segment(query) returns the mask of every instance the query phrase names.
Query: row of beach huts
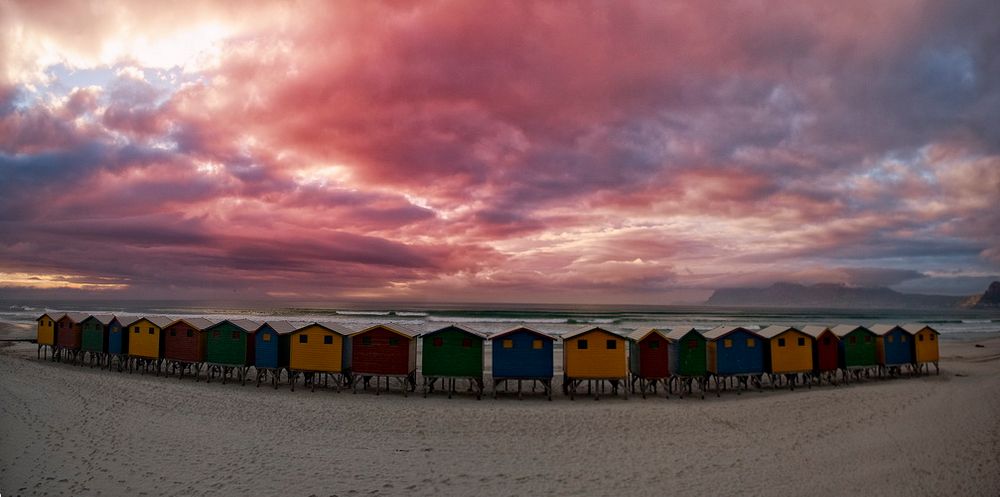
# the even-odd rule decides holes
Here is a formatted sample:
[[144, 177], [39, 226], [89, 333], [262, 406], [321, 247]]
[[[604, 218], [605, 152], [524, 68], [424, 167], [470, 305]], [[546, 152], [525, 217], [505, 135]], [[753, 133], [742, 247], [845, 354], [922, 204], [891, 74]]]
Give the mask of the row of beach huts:
[[133, 317], [69, 313], [45, 313], [37, 319], [38, 357], [123, 371], [188, 376], [212, 380], [283, 384], [287, 381], [293, 391], [300, 379], [304, 386], [361, 389], [390, 390], [390, 381], [405, 394], [417, 388], [417, 348], [420, 341], [420, 370], [424, 395], [440, 388], [450, 396], [463, 386], [480, 398], [485, 390], [485, 351], [490, 343], [492, 392], [515, 390], [519, 398], [526, 385], [552, 399], [556, 342], [562, 340], [563, 392], [573, 399], [583, 387], [597, 398], [604, 392], [627, 397], [630, 392], [689, 395], [754, 388], [805, 385], [825, 382], [833, 385], [866, 378], [927, 373], [931, 364], [939, 372], [938, 332], [927, 325], [819, 326], [771, 326], [757, 331], [737, 326], [724, 326], [702, 332], [690, 326], [637, 330], [626, 337], [598, 326], [587, 326], [557, 337], [522, 325], [491, 335], [455, 323], [421, 335], [397, 324], [377, 324], [354, 332], [336, 323], [233, 319], [212, 322], [204, 318]]

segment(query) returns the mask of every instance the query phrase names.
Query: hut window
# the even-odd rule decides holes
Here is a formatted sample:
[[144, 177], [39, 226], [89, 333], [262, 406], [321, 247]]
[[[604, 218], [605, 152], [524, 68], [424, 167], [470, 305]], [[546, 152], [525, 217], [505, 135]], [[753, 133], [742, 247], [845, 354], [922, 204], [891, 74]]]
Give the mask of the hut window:
[[732, 346], [732, 340], [730, 339], [724, 339], [723, 344], [724, 348], [731, 348]]
[[588, 349], [588, 341], [584, 339], [582, 339], [577, 341], [577, 348], [580, 349]]
[[371, 337], [369, 336], [366, 336], [362, 337], [362, 345], [366, 346], [370, 346], [372, 343]]
[[175, 337], [176, 335], [176, 330], [173, 330], [173, 328], [170, 332], [170, 336]]
[[140, 328], [137, 326], [135, 326], [134, 329], [134, 333], [136, 334], [140, 333]]
[[504, 339], [502, 343], [503, 348], [506, 349], [513, 349], [514, 347], [513, 340], [511, 339]]
[[304, 334], [303, 334], [299, 336], [299, 343], [305, 344], [308, 343], [308, 335]]
[[890, 334], [887, 338], [888, 342], [889, 343], [893, 343], [893, 338]]
[[152, 335], [153, 333], [154, 335], [154, 329], [153, 327], [149, 327], [148, 330], [148, 334]]
[[466, 338], [462, 340], [462, 347], [465, 348], [470, 348], [472, 347], [472, 343], [471, 339]]
[[433, 337], [433, 346], [436, 347], [442, 347], [443, 345], [443, 339], [439, 337], [435, 337], [434, 339]]
[[607, 340], [606, 344], [606, 348], [609, 350], [617, 349], [617, 341], [612, 339], [611, 340]]
[[856, 344], [856, 341], [857, 337], [855, 336], [851, 336], [849, 339], [849, 343], [852, 344]]
[[828, 337], [824, 337], [823, 342], [821, 342], [825, 345], [829, 345], [830, 343], [830, 338]]
[[239, 331], [232, 331], [231, 335], [232, 339], [237, 340], [241, 337], [240, 336]]
[[907, 337], [904, 335], [902, 336], [901, 337], [901, 342], [905, 342], [907, 341]]
[[922, 335], [918, 335], [918, 339], [919, 341], [923, 341], [924, 340], [924, 336], [921, 334]]
[[396, 337], [390, 337], [388, 341], [389, 345], [391, 346], [395, 346], [399, 345], [399, 339]]
[[220, 331], [216, 330], [214, 331], [213, 332], [213, 338], [219, 338], [220, 336]]
[[748, 338], [746, 341], [746, 345], [748, 348], [752, 348], [755, 347], [756, 343], [756, 341], [752, 338]]
[[698, 345], [697, 341], [692, 339], [687, 341], [687, 347], [690, 349], [697, 349]]
[[868, 343], [872, 342], [871, 341], [871, 336], [866, 336], [865, 338], [865, 342]]
[[186, 333], [187, 337], [193, 337], [193, 330], [191, 329], [187, 329]]
[[333, 342], [333, 337], [328, 335], [326, 336], [324, 336], [324, 344], [329, 345], [331, 345]]
[[929, 337], [930, 342], [931, 341], [935, 341], [935, 337], [932, 333]]
[[271, 334], [269, 333], [266, 333], [262, 334], [262, 341], [265, 342], [270, 342], [271, 340]]
[[534, 339], [532, 345], [533, 349], [539, 350], [543, 349], [543, 343], [541, 339]]
[[778, 346], [781, 347], [785, 347], [785, 339], [783, 338], [779, 338], [778, 341]]
[[660, 344], [661, 343], [657, 340], [656, 340], [649, 342], [649, 344], [648, 345], [649, 349], [658, 349]]
[[797, 345], [800, 346], [800, 347], [805, 345], [805, 339], [801, 337], [797, 339]]

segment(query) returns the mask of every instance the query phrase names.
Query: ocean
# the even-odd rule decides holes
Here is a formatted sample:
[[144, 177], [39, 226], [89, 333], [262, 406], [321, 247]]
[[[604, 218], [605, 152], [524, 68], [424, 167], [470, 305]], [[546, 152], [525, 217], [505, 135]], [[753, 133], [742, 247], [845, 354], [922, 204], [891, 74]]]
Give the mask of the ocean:
[[803, 326], [813, 324], [831, 326], [838, 324], [919, 323], [929, 324], [946, 336], [958, 337], [1000, 331], [1000, 310], [926, 309], [755, 308], [704, 306], [670, 306], [502, 304], [438, 304], [407, 302], [381, 303], [265, 302], [187, 301], [0, 301], [0, 321], [31, 325], [41, 313], [77, 311], [96, 314], [107, 313], [122, 315], [166, 315], [176, 317], [202, 316], [212, 320], [244, 318], [256, 321], [277, 320], [335, 322], [352, 329], [361, 329], [373, 324], [386, 323], [398, 324], [415, 331], [427, 332], [455, 322], [488, 333], [494, 333], [522, 324], [546, 333], [559, 334], [587, 325], [598, 325], [623, 334], [642, 328], [670, 328], [687, 324], [704, 331], [721, 325], [737, 325], [756, 330], [771, 325]]

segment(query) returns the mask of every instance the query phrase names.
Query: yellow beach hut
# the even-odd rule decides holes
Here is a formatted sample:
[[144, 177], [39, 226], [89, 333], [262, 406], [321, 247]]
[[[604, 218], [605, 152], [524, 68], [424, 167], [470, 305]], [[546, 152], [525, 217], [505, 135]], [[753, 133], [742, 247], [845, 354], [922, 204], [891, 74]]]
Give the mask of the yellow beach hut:
[[939, 339], [940, 333], [932, 327], [922, 324], [910, 323], [901, 327], [913, 336], [913, 355], [917, 368], [918, 373], [925, 369], [929, 372], [929, 364], [933, 364], [938, 375], [939, 373]]
[[800, 379], [800, 375], [805, 383], [811, 386], [811, 374], [813, 370], [813, 338], [797, 328], [780, 325], [773, 325], [756, 332], [768, 342], [765, 348], [765, 367], [770, 379], [772, 387], [776, 387], [783, 379], [793, 390], [795, 385]]
[[350, 382], [351, 352], [349, 336], [352, 331], [335, 323], [310, 322], [312, 323], [297, 323], [298, 327], [290, 333], [289, 348], [289, 382], [293, 391], [299, 375], [303, 377], [304, 386], [309, 386], [314, 390], [321, 377], [325, 387], [332, 378], [338, 393], [342, 386], [348, 386]]
[[154, 369], [158, 375], [162, 366], [163, 352], [163, 329], [172, 323], [174, 319], [164, 316], [148, 316], [138, 318], [127, 325], [129, 336], [128, 344], [129, 366], [129, 373], [138, 368], [143, 373]]
[[577, 389], [583, 382], [587, 382], [588, 394], [593, 392], [597, 400], [606, 380], [611, 385], [613, 394], [617, 393], [621, 384], [626, 400], [628, 396], [626, 385], [628, 375], [625, 338], [615, 333], [599, 327], [585, 327], [563, 335], [563, 360], [564, 374], [563, 389], [573, 400]]
[[49, 351], [52, 351], [56, 343], [56, 337], [55, 333], [56, 327], [56, 322], [66, 315], [64, 314], [45, 313], [36, 319], [37, 327], [36, 343], [38, 347], [37, 354], [38, 358], [41, 358], [43, 349], [46, 353], [47, 358]]

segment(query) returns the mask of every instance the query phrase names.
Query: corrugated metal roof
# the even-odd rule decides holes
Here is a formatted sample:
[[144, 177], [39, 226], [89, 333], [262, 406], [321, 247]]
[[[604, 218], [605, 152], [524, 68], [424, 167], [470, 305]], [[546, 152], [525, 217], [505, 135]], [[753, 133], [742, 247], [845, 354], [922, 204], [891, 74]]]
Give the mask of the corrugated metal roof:
[[37, 318], [36, 317], [36, 321], [40, 320], [45, 317], [47, 317], [52, 320], [57, 321], [66, 315], [64, 314], [66, 313], [50, 313], [48, 312], [41, 315]]
[[829, 330], [833, 331], [828, 327], [820, 325], [807, 325], [801, 329], [801, 331], [813, 337], [818, 339], [823, 333]]
[[205, 318], [199, 317], [192, 318], [180, 318], [173, 321], [166, 326], [171, 326], [181, 322], [185, 323], [191, 327], [198, 330], [204, 330], [211, 327], [216, 324], [212, 321]]
[[351, 330], [337, 323], [327, 322], [320, 322], [315, 321], [311, 322], [303, 322], [293, 323], [293, 325], [299, 325], [291, 332], [294, 333], [310, 326], [318, 326], [334, 332], [344, 336], [347, 336], [352, 334]]
[[174, 320], [166, 316], [139, 316], [127, 324], [128, 327], [144, 319], [148, 321], [161, 328], [169, 326]]
[[903, 329], [897, 325], [891, 324], [876, 324], [869, 328], [873, 332], [877, 335], [882, 336], [887, 334], [898, 328]]
[[665, 330], [661, 330], [656, 328], [645, 328], [643, 329], [639, 329], [634, 331], [626, 336], [630, 339], [638, 342], [644, 339], [649, 335], [653, 333], [659, 334], [662, 337], [667, 338]]
[[918, 323], [909, 323], [902, 325], [902, 328], [911, 334], [916, 334], [922, 330], [927, 329], [938, 335], [941, 334], [937, 330], [927, 325]]
[[665, 336], [669, 339], [674, 341], [682, 339], [684, 336], [693, 331], [701, 335], [701, 333], [697, 331], [695, 327], [691, 325], [678, 325], [671, 329], [669, 333]]
[[489, 336], [487, 340], [495, 340], [509, 334], [521, 331], [527, 332], [538, 336], [541, 338], [555, 341], [558, 337], [545, 333], [523, 325], [519, 325]]
[[797, 328], [789, 326], [779, 325], [772, 325], [758, 331], [757, 334], [763, 337], [770, 339], [775, 337], [781, 334], [791, 331], [802, 331]]
[[81, 322], [90, 316], [90, 314], [79, 312], [69, 312], [64, 315], [69, 318], [72, 322], [77, 323]]
[[110, 324], [116, 317], [115, 315], [111, 314], [101, 314], [97, 315], [91, 315], [90, 317], [98, 320], [101, 324], [106, 326]]
[[376, 324], [353, 333], [351, 335], [359, 335], [378, 328], [382, 328], [403, 336], [409, 339], [413, 339], [421, 335], [419, 333], [408, 329], [399, 325], [393, 324]]
[[715, 340], [738, 330], [741, 330], [748, 333], [755, 334], [754, 332], [745, 328], [738, 326], [720, 326], [704, 333], [705, 338], [709, 340]]
[[482, 339], [486, 339], [486, 335], [483, 333], [464, 325], [458, 324], [453, 323], [430, 332], [422, 334], [425, 336], [429, 336], [453, 328], [458, 329], [469, 334], [476, 336]]
[[570, 339], [577, 336], [590, 332], [595, 331], [603, 332], [619, 338], [625, 338], [620, 335], [600, 326], [596, 326], [588, 325], [567, 333], [561, 335], [563, 340]]
[[203, 329], [213, 328], [221, 325], [225, 323], [229, 323], [239, 328], [244, 331], [249, 333], [253, 332], [260, 327], [260, 323], [245, 319], [226, 319], [215, 323], [208, 327]]
[[266, 321], [257, 329], [266, 325], [280, 335], [292, 333], [296, 330], [304, 327], [308, 325], [307, 323], [299, 322], [292, 322], [280, 320], [274, 320], [272, 321]]
[[866, 330], [871, 331], [871, 330], [863, 326], [851, 324], [843, 324], [835, 326], [830, 330], [839, 337], [843, 337], [855, 331], [860, 328]]

